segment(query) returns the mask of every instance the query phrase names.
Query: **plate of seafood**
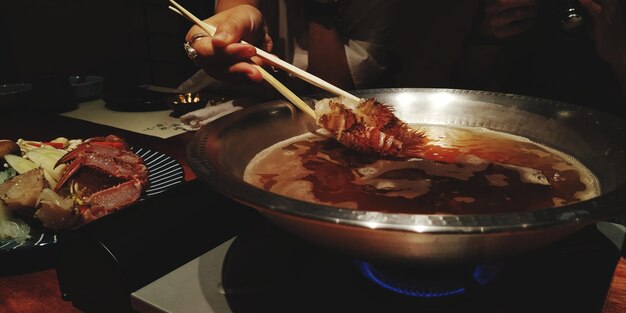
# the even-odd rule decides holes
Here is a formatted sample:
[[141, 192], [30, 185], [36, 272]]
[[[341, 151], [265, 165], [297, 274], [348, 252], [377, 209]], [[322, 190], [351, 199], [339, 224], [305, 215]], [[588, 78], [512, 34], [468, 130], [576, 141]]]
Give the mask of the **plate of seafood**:
[[147, 198], [166, 191], [184, 181], [184, 172], [179, 162], [171, 157], [160, 152], [128, 145], [123, 139], [113, 135], [84, 139], [69, 139], [61, 137], [46, 142], [20, 139], [16, 141], [4, 139], [0, 141], [0, 156], [2, 167], [0, 167], [0, 255], [28, 249], [50, 247], [58, 242], [57, 235], [65, 230], [73, 229], [109, 214], [119, 211]]

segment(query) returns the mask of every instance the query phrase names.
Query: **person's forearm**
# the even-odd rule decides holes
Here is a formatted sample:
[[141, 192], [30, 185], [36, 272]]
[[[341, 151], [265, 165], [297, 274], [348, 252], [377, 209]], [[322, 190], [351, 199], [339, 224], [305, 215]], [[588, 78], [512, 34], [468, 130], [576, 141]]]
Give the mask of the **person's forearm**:
[[316, 75], [341, 88], [348, 89], [354, 88], [354, 84], [346, 56], [343, 39], [335, 27], [330, 27], [322, 25], [319, 21], [310, 21], [308, 28], [308, 71], [313, 74]]
[[258, 8], [259, 6], [259, 0], [219, 0], [216, 2], [215, 13], [218, 13], [238, 5], [245, 5], [243, 4], [251, 5]]

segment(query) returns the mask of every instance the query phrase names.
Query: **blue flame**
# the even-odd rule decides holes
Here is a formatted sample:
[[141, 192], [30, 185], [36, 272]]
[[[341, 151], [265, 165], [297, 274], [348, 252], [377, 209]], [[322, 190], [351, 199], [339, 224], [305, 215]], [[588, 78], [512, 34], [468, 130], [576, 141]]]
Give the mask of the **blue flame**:
[[388, 290], [401, 294], [414, 297], [430, 298], [450, 296], [457, 295], [465, 293], [466, 289], [462, 287], [460, 288], [454, 288], [449, 290], [441, 291], [426, 290], [420, 291], [414, 290], [410, 288], [403, 288], [399, 286], [389, 283], [379, 278], [370, 264], [366, 262], [362, 261], [356, 261], [358, 267], [365, 276], [380, 286]]
[[481, 266], [476, 266], [473, 271], [472, 275], [476, 282], [482, 285], [485, 285], [493, 281], [500, 272], [500, 267], [491, 265], [483, 265]]

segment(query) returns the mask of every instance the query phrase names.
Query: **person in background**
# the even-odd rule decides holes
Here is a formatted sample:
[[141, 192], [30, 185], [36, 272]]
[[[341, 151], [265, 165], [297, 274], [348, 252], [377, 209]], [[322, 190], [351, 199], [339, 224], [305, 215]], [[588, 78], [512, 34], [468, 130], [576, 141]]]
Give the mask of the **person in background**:
[[[256, 56], [255, 49], [249, 45], [238, 43], [242, 40], [269, 52], [343, 89], [380, 87], [390, 82], [385, 80], [390, 61], [386, 50], [390, 22], [393, 18], [392, 14], [398, 1], [326, 1], [322, 0], [288, 1], [283, 0], [274, 1], [222, 0], [216, 2], [215, 15], [204, 21], [218, 27], [214, 38], [208, 37], [198, 26], [192, 26], [185, 39], [198, 55], [192, 58], [209, 76], [222, 81], [239, 83], [245, 81], [262, 82], [261, 73], [251, 65], [250, 59], [261, 65], [268, 65]], [[294, 80], [290, 83], [285, 82], [282, 76], [281, 81], [298, 92], [314, 92], [311, 86]]]
[[621, 83], [622, 92], [626, 94], [626, 21], [624, 18], [626, 10], [626, 6], [621, 5], [619, 0], [606, 0], [603, 2], [597, 2], [593, 0], [580, 0], [580, 2], [588, 11], [593, 18], [595, 27], [593, 35], [595, 41], [597, 54], [612, 67]]
[[[511, 0], [485, 0], [475, 20], [474, 27], [464, 46], [464, 51], [456, 69], [454, 87], [506, 92], [547, 98], [585, 106], [609, 113], [621, 115], [626, 101], [626, 26], [623, 19], [624, 7], [618, 0], [575, 0], [571, 1]], [[577, 18], [571, 19], [572, 11], [576, 14]]]

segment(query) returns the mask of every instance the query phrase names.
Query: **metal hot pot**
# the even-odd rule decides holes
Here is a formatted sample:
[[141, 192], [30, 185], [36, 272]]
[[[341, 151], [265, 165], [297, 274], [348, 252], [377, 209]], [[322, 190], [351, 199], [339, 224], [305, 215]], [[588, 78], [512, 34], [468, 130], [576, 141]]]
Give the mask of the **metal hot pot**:
[[187, 154], [192, 168], [201, 180], [225, 195], [253, 208], [284, 229], [322, 246], [366, 260], [428, 265], [453, 265], [493, 261], [527, 252], [554, 243], [595, 222], [621, 216], [626, 207], [626, 121], [582, 107], [549, 100], [509, 94], [453, 89], [375, 89], [353, 92], [363, 98], [375, 97], [380, 101], [393, 105], [399, 118], [411, 124], [461, 125], [481, 127], [522, 136], [557, 149], [578, 159], [598, 177], [602, 191], [600, 197], [565, 206], [529, 212], [471, 215], [395, 214], [347, 209], [309, 203], [268, 192], [244, 182], [242, 178], [245, 167], [256, 154], [270, 145], [317, 128], [313, 120], [285, 101], [276, 101], [252, 106], [218, 119], [198, 131], [187, 148]]

